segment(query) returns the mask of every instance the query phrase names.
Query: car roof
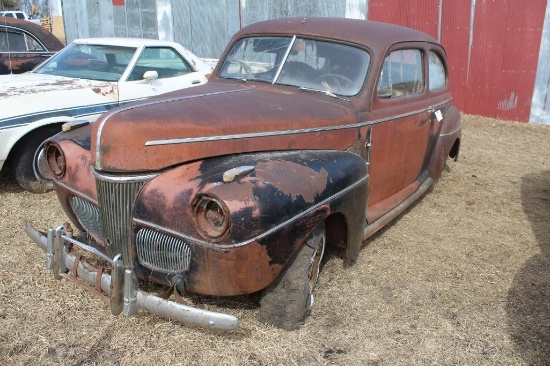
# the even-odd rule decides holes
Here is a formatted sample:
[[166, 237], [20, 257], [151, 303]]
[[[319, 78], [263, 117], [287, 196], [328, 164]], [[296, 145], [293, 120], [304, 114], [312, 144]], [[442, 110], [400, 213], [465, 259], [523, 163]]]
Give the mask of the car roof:
[[168, 41], [163, 41], [152, 39], [129, 38], [117, 37], [99, 37], [97, 38], [87, 38], [75, 39], [72, 43], [87, 44], [97, 44], [101, 45], [122, 46], [134, 47], [145, 46], [169, 46], [176, 47], [180, 45], [176, 43]]
[[57, 51], [63, 48], [64, 45], [58, 38], [45, 28], [37, 24], [33, 23], [29, 21], [16, 18], [6, 17], [0, 17], [0, 27], [17, 28], [30, 33], [37, 37], [42, 44], [50, 51]]
[[383, 52], [390, 46], [395, 43], [412, 41], [429, 42], [438, 44], [437, 40], [425, 33], [408, 28], [392, 24], [374, 21], [342, 18], [328, 18], [305, 17], [301, 18], [287, 18], [268, 20], [252, 24], [240, 30], [236, 35], [237, 38], [244, 34], [265, 34], [298, 35], [324, 38], [351, 42], [366, 46], [374, 51], [379, 51]]

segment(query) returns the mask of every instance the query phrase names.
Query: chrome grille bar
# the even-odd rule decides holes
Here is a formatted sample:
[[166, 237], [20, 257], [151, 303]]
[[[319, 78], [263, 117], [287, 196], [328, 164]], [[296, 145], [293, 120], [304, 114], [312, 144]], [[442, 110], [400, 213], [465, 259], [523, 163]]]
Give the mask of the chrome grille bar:
[[98, 238], [103, 238], [100, 221], [99, 209], [94, 205], [90, 202], [83, 199], [77, 196], [72, 196], [71, 203], [72, 209], [79, 221], [86, 231]]
[[107, 253], [112, 258], [118, 254], [122, 254], [124, 266], [129, 267], [133, 266], [133, 260], [131, 250], [131, 219], [135, 201], [138, 194], [141, 189], [153, 176], [129, 177], [120, 178], [111, 176], [101, 175], [96, 172], [96, 182], [101, 218], [101, 225]]
[[191, 258], [191, 248], [182, 240], [166, 234], [150, 229], [140, 229], [136, 235], [136, 242], [137, 256], [140, 263], [153, 270], [160, 270], [170, 272], [183, 272], [189, 269]]

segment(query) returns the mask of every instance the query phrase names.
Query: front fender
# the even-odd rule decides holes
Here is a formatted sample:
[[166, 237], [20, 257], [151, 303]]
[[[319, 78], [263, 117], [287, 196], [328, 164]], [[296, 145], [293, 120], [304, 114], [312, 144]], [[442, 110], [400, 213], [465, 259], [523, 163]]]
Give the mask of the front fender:
[[[181, 166], [158, 176], [146, 185], [138, 198], [134, 211], [134, 218], [137, 231], [141, 227], [153, 228], [179, 237], [189, 244], [193, 253], [187, 284], [194, 292], [222, 295], [230, 295], [254, 292], [265, 288], [285, 267], [310, 233], [320, 222], [333, 213], [340, 212], [346, 217], [351, 240], [361, 237], [364, 225], [367, 179], [365, 162], [355, 154], [339, 151], [283, 152], [247, 154], [214, 158]], [[199, 195], [207, 195], [215, 198], [226, 205], [231, 221], [230, 234], [220, 242], [210, 240], [202, 234], [195, 224], [193, 203]], [[249, 167], [249, 173], [230, 182], [224, 182], [223, 173], [237, 167]]]

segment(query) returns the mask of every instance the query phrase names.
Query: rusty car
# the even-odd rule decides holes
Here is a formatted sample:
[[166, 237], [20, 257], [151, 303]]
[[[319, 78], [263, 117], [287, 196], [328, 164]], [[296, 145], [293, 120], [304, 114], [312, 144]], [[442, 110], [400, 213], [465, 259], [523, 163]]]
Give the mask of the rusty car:
[[[49, 31], [45, 28], [26, 20], [23, 20], [7, 16], [9, 12], [0, 13], [0, 74], [7, 74], [11, 73], [18, 74], [30, 71], [37, 65], [53, 55], [64, 47], [64, 44]], [[9, 13], [13, 15], [14, 11]]]
[[[30, 238], [47, 253], [47, 265], [57, 278], [77, 279], [110, 300], [112, 314], [130, 316], [140, 309], [187, 324], [226, 330], [237, 329], [240, 320], [230, 313], [213, 311], [186, 302], [189, 294], [231, 296], [251, 294], [260, 298], [259, 321], [290, 330], [301, 326], [312, 309], [314, 291], [327, 247], [339, 251], [347, 266], [354, 263], [364, 240], [402, 213], [440, 177], [448, 157], [458, 158], [461, 138], [460, 112], [452, 103], [446, 54], [442, 46], [429, 35], [404, 27], [365, 20], [321, 18], [292, 18], [264, 21], [244, 27], [231, 39], [208, 83], [195, 88], [176, 91], [107, 112], [93, 124], [70, 126], [47, 142], [44, 153], [60, 203], [71, 222], [42, 231], [24, 219], [23, 225]], [[166, 286], [168, 290], [163, 296], [144, 289], [147, 281]], [[101, 256], [104, 265], [93, 265], [80, 254]]]
[[205, 62], [178, 43], [154, 40], [122, 38], [92, 38], [76, 40], [32, 71], [24, 74], [0, 76], [0, 170], [9, 158], [17, 183], [30, 192], [43, 192], [53, 188], [43, 157], [42, 145], [45, 140], [60, 131], [64, 123], [84, 120], [90, 122], [94, 121], [104, 112], [127, 103], [170, 91], [205, 84], [214, 67]]

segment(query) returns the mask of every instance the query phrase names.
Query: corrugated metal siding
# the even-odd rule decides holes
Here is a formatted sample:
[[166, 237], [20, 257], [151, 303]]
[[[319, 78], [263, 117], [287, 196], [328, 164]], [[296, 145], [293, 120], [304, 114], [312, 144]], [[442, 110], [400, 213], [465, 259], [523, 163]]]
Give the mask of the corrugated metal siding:
[[533, 0], [526, 2], [504, 0], [499, 2], [487, 1], [477, 1], [475, 8], [474, 31], [468, 85], [468, 97], [463, 108], [465, 112], [487, 116], [520, 121], [528, 121], [530, 112], [542, 30], [546, 5], [546, 0]]
[[345, 17], [346, 13], [346, 1], [342, 0], [338, 1], [330, 0], [305, 1], [301, 0], [247, 0], [241, 2], [242, 25], [245, 26], [260, 21], [270, 19], [289, 17], [315, 16], [326, 17]]
[[[550, 85], [550, 20], [548, 0], [519, 1], [515, 0], [410, 0], [406, 1], [388, 0], [212, 0], [190, 1], [160, 0], [126, 0], [123, 6], [113, 6], [112, 0], [63, 0], [65, 28], [68, 42], [80, 37], [110, 36], [158, 38], [179, 42], [201, 57], [218, 58], [229, 39], [241, 27], [261, 20], [292, 16], [330, 16], [377, 20], [406, 26], [423, 31], [440, 40], [446, 48], [449, 58], [449, 70], [455, 103], [463, 112], [513, 120], [550, 124], [548, 89]], [[545, 31], [541, 42], [543, 27]]]
[[538, 68], [536, 77], [531, 110], [530, 115], [530, 123], [537, 124], [550, 124], [550, 39], [550, 1], [547, 5], [545, 18], [538, 61]]
[[543, 0], [520, 1], [508, 0], [472, 0], [468, 2], [459, 2], [455, 0], [409, 0], [406, 6], [399, 2], [388, 0], [370, 0], [368, 18], [406, 26], [423, 31], [441, 40], [449, 53], [450, 72], [455, 103], [463, 112], [505, 119], [521, 121], [529, 121], [542, 29], [547, 1]]
[[408, 0], [404, 6], [404, 2], [384, 0], [370, 0], [367, 19], [372, 20], [381, 21], [400, 25], [419, 30], [424, 32], [437, 39], [438, 35], [439, 3], [440, 0]]
[[449, 62], [449, 72], [454, 100], [454, 104], [458, 106], [464, 106], [468, 97], [467, 88], [467, 84], [470, 55], [470, 42], [471, 30], [470, 26], [472, 13], [469, 6], [464, 6], [464, 2], [452, 1], [445, 1], [442, 3], [441, 16], [441, 43], [446, 46], [446, 50]]

